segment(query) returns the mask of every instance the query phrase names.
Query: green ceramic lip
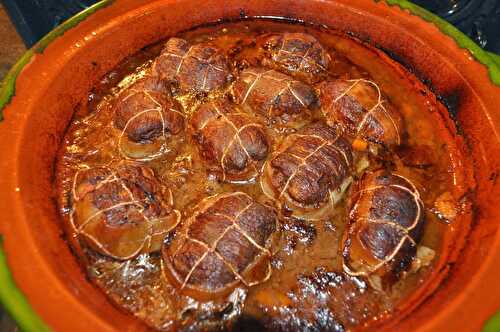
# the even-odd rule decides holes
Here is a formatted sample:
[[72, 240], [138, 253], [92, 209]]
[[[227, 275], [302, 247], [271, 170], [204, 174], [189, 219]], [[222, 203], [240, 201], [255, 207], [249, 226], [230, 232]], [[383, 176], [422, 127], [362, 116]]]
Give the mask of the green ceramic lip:
[[[6, 311], [16, 322], [21, 331], [28, 332], [50, 332], [51, 330], [35, 312], [24, 295], [17, 286], [8, 267], [6, 255], [3, 250], [3, 238], [0, 233], [0, 302]], [[76, 26], [85, 19], [96, 11], [109, 5], [115, 0], [103, 0], [77, 14], [60, 25], [45, 36], [23, 55], [7, 74], [2, 83], [0, 91], [0, 123], [3, 118], [2, 111], [15, 95], [15, 86], [16, 80], [25, 65], [29, 63], [35, 54], [42, 53], [49, 44], [70, 29]]]
[[8, 268], [5, 254], [2, 249], [3, 243], [3, 239], [0, 235], [0, 286], [0, 301], [6, 310], [15, 320], [21, 330], [29, 332], [32, 331], [48, 332], [51, 330], [48, 327], [34, 311], [21, 291], [16, 287], [15, 282]]
[[484, 332], [496, 332], [500, 331], [500, 312], [498, 312], [498, 313], [488, 320], [484, 326], [483, 331]]
[[[17, 287], [8, 267], [6, 256], [3, 250], [3, 240], [0, 234], [0, 286], [0, 301], [6, 310], [17, 323], [22, 331], [29, 332], [47, 332], [51, 330], [36, 313], [30, 305], [26, 298]], [[18, 76], [26, 64], [28, 64], [35, 54], [42, 53], [49, 44], [70, 29], [74, 27], [98, 10], [112, 4], [115, 0], [103, 0], [72, 17], [50, 32], [22, 56], [8, 73], [1, 84], [0, 95], [0, 122], [3, 118], [2, 111], [9, 103], [15, 94], [15, 84]], [[454, 39], [460, 47], [469, 50], [475, 59], [487, 67], [492, 83], [500, 86], [500, 56], [483, 50], [468, 37], [446, 21], [424, 9], [406, 0], [382, 0], [391, 5], [395, 5], [410, 12], [435, 25], [445, 34]], [[486, 323], [483, 332], [493, 332], [500, 331], [500, 312]], [[373, 0], [378, 2], [381, 0]]]
[[[479, 62], [487, 67], [491, 81], [496, 85], [500, 86], [500, 55], [493, 54], [484, 50], [467, 36], [451, 24], [419, 6], [407, 0], [383, 0], [390, 5], [394, 5], [406, 10], [415, 15], [416, 15], [438, 27], [442, 32], [455, 40], [459, 47], [469, 50], [473, 57]], [[374, 0], [378, 2], [381, 0]]]
[[50, 43], [62, 35], [68, 30], [74, 27], [86, 18], [98, 10], [109, 5], [115, 1], [113, 0], [103, 0], [77, 14], [66, 21], [47, 34], [22, 56], [12, 68], [11, 68], [2, 82], [0, 90], [0, 121], [3, 120], [3, 110], [15, 94], [15, 89], [16, 79], [26, 64], [28, 64], [35, 54], [42, 53]]

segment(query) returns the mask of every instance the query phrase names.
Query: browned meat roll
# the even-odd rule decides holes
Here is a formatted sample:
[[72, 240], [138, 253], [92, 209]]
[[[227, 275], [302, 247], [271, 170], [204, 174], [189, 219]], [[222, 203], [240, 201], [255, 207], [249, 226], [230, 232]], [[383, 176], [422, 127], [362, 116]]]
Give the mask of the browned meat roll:
[[404, 129], [402, 116], [395, 108], [384, 99], [380, 90], [377, 84], [371, 81], [363, 79], [357, 79], [355, 80], [341, 80], [329, 81], [319, 84], [318, 88], [322, 111], [329, 125], [340, 125], [349, 135], [389, 147], [400, 145]]
[[278, 149], [265, 164], [261, 184], [264, 193], [279, 203], [286, 210], [291, 210], [294, 216], [310, 219], [320, 219], [326, 217], [325, 213], [332, 212], [331, 208], [340, 198], [340, 194], [349, 183], [349, 172], [353, 162], [351, 149], [349, 144], [336, 130], [321, 123], [314, 123], [296, 134], [292, 134], [286, 138]]
[[328, 68], [331, 60], [330, 56], [318, 41], [313, 36], [303, 33], [282, 33], [284, 34], [274, 35], [270, 37], [265, 41], [264, 46], [268, 57], [263, 59], [263, 64], [284, 72], [294, 77], [302, 80], [310, 84], [318, 82], [326, 77]]
[[201, 44], [191, 45], [188, 41], [178, 38], [170, 38], [166, 44], [160, 55], [154, 62], [152, 66], [152, 70], [153, 74], [173, 84], [181, 94], [190, 93], [209, 92], [218, 88], [225, 84], [229, 79], [229, 69], [226, 58], [217, 48], [209, 44]]
[[423, 203], [416, 187], [409, 179], [400, 175], [381, 170], [376, 172], [366, 173], [353, 190], [349, 215], [349, 222], [344, 238], [343, 255], [345, 271], [349, 274], [357, 276], [367, 276], [371, 275], [397, 277], [399, 273], [408, 269], [415, 256], [417, 245], [421, 239], [425, 219]]
[[127, 157], [137, 159], [146, 157], [150, 157], [161, 152], [162, 147], [168, 139], [167, 135], [174, 135], [179, 133], [183, 129], [184, 123], [184, 114], [180, 111], [180, 107], [173, 99], [168, 97], [166, 88], [159, 78], [148, 76], [139, 80], [121, 93], [118, 97], [115, 103], [115, 112], [114, 123], [117, 128], [122, 130], [118, 144], [121, 153]]
[[165, 235], [180, 222], [180, 213], [172, 208], [173, 198], [170, 190], [162, 186], [155, 177], [153, 171], [149, 168], [128, 163], [124, 163], [114, 167], [99, 167], [80, 171], [75, 174], [73, 185], [73, 204], [72, 225], [76, 234], [88, 245], [96, 251], [104, 255], [117, 259], [130, 259], [141, 253], [146, 253], [159, 250]]
[[196, 139], [202, 154], [211, 164], [215, 166], [215, 170], [221, 173], [222, 180], [237, 181], [250, 180], [256, 176], [260, 167], [260, 162], [268, 156], [269, 142], [262, 124], [249, 115], [240, 111], [237, 106], [225, 101], [212, 101], [201, 105], [191, 118], [191, 124], [194, 130]]
[[284, 115], [292, 115], [301, 113], [314, 106], [317, 102], [317, 98], [313, 89], [307, 85], [288, 76], [273, 70], [269, 70], [262, 68], [253, 67], [243, 71], [233, 86], [233, 91], [235, 99], [237, 103], [249, 108], [254, 112], [264, 116], [270, 119]]
[[163, 255], [164, 269], [166, 277], [184, 293], [197, 299], [204, 300], [211, 300], [228, 294], [239, 284], [249, 287], [266, 281], [271, 275], [270, 259], [277, 236], [277, 218], [273, 209], [256, 202], [248, 195], [240, 192], [212, 196], [205, 199], [196, 207], [195, 212], [182, 226], [171, 243], [166, 243], [162, 251]]

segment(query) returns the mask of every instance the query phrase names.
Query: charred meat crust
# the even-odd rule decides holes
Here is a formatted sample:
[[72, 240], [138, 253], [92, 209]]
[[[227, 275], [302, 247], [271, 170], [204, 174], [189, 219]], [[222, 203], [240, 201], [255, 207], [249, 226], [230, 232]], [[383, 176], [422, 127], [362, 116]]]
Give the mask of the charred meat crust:
[[266, 56], [262, 61], [263, 65], [270, 67], [311, 84], [316, 83], [325, 78], [332, 58], [319, 42], [313, 36], [303, 33], [284, 33], [270, 36], [265, 40], [264, 45]]
[[371, 274], [382, 276], [398, 277], [399, 273], [408, 269], [415, 256], [417, 245], [421, 239], [425, 220], [424, 206], [419, 193], [414, 183], [409, 179], [401, 175], [383, 170], [365, 174], [353, 190], [349, 215], [349, 225], [346, 229], [343, 252], [344, 268], [348, 274], [367, 276]]
[[190, 122], [201, 153], [209, 162], [213, 164], [222, 175], [222, 180], [248, 180], [256, 176], [259, 168], [258, 163], [267, 157], [270, 146], [268, 138], [262, 124], [254, 118], [226, 100], [215, 100], [201, 105], [193, 115]]
[[149, 142], [167, 133], [173, 134], [177, 134], [183, 129], [184, 123], [184, 116], [178, 103], [168, 96], [167, 91], [162, 81], [156, 77], [146, 76], [124, 90], [118, 97], [115, 103], [115, 114], [114, 123], [117, 128], [123, 130], [130, 140], [138, 143]]
[[309, 108], [315, 107], [317, 103], [317, 98], [313, 89], [309, 86], [286, 75], [276, 71], [258, 67], [251, 67], [241, 72], [233, 87], [234, 98], [237, 103], [249, 108], [254, 112], [270, 119], [281, 116], [284, 114], [293, 115], [299, 114], [304, 112]]
[[314, 123], [298, 133], [287, 137], [280, 148], [271, 158], [266, 165], [268, 174], [265, 179], [273, 190], [276, 200], [291, 200], [299, 206], [311, 206], [316, 207], [325, 202], [329, 197], [329, 191], [334, 190], [348, 177], [353, 160], [350, 146], [346, 140], [340, 136], [336, 130], [320, 123]]
[[74, 210], [71, 220], [75, 233], [79, 236], [91, 247], [98, 252], [116, 259], [130, 259], [143, 252], [150, 252], [159, 250], [164, 237], [180, 220], [180, 213], [172, 208], [173, 197], [169, 189], [161, 185], [150, 168], [129, 163], [122, 163], [118, 165], [98, 167], [77, 172], [74, 177], [72, 198], [74, 205]]
[[183, 292], [195, 298], [209, 300], [228, 294], [239, 284], [249, 287], [265, 281], [270, 277], [271, 272], [270, 259], [278, 227], [276, 214], [273, 209], [256, 202], [249, 195], [240, 192], [212, 196], [203, 200], [196, 208], [194, 214], [182, 225], [171, 244], [165, 244], [163, 251], [164, 270], [167, 278]]
[[377, 84], [371, 81], [364, 79], [356, 79], [352, 80], [342, 80], [326, 81], [319, 84], [317, 88], [321, 104], [321, 108], [326, 120], [329, 125], [340, 125], [349, 135], [361, 138], [371, 142], [381, 144], [388, 147], [392, 147], [401, 144], [404, 132], [403, 120], [401, 115], [383, 96]]
[[152, 66], [152, 74], [169, 83], [181, 94], [188, 93], [208, 93], [223, 86], [229, 80], [230, 74], [228, 63], [226, 57], [221, 53], [219, 49], [208, 43], [198, 44], [193, 45], [184, 39], [176, 38], [170, 38], [167, 42], [159, 57], [155, 60]]

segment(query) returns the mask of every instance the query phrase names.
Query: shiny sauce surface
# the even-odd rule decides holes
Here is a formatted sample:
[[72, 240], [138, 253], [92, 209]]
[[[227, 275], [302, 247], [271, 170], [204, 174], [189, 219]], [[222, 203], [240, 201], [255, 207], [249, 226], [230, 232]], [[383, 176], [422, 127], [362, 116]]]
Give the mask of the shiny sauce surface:
[[[406, 71], [380, 52], [350, 37], [323, 28], [265, 20], [251, 20], [197, 28], [180, 34], [181, 38], [197, 43], [209, 40], [226, 53], [234, 66], [246, 60], [250, 65], [260, 57], [254, 48], [256, 38], [265, 32], [305, 32], [317, 38], [334, 59], [329, 73], [330, 77], [350, 79], [365, 78], [376, 82], [387, 98], [402, 114], [406, 127], [406, 144], [393, 153], [384, 153], [375, 158], [370, 152], [356, 152], [358, 159], [368, 160], [367, 170], [380, 168], [387, 164], [398, 165], [421, 183], [421, 196], [425, 205], [426, 222], [421, 245], [434, 250], [435, 256], [428, 265], [407, 274], [388, 289], [377, 290], [363, 278], [350, 276], [343, 272], [340, 246], [346, 223], [348, 190], [336, 208], [333, 219], [312, 221], [291, 219], [281, 223], [280, 245], [272, 260], [273, 272], [269, 280], [252, 288], [237, 287], [225, 300], [200, 302], [179, 293], [162, 275], [159, 253], [143, 254], [131, 260], [119, 261], [100, 255], [82, 245], [68, 227], [67, 236], [90, 279], [119, 307], [133, 314], [150, 326], [159, 330], [200, 330], [245, 328], [252, 330], [343, 331], [372, 327], [405, 312], [400, 308], [411, 308], [423, 299], [427, 285], [439, 282], [438, 272], [445, 263], [448, 248], [452, 246], [454, 233], [468, 221], [460, 219], [460, 206], [464, 205], [465, 180], [460, 165], [461, 156], [452, 121], [445, 116], [446, 111], [433, 94]], [[57, 167], [57, 187], [61, 213], [66, 222], [72, 209], [70, 193], [74, 175], [80, 169], [105, 165], [122, 159], [117, 147], [117, 138], [121, 132], [113, 126], [113, 102], [120, 91], [142, 77], [162, 48], [163, 42], [145, 48], [128, 58], [100, 80], [77, 109], [62, 146]], [[158, 179], [172, 189], [175, 209], [181, 211], [183, 219], [190, 216], [196, 204], [205, 197], [220, 193], [243, 191], [259, 202], [269, 203], [269, 199], [263, 194], [258, 179], [242, 183], [221, 183], [210, 171], [199, 153], [194, 139], [187, 130], [169, 140], [168, 151], [159, 158], [142, 163], [152, 168]], [[451, 197], [458, 214], [451, 220], [444, 219], [437, 203], [443, 197]], [[268, 129], [273, 151], [284, 138], [283, 128], [271, 124]], [[178, 98], [188, 116], [196, 109], [198, 102], [191, 97]], [[312, 115], [313, 119], [321, 119], [320, 113]]]

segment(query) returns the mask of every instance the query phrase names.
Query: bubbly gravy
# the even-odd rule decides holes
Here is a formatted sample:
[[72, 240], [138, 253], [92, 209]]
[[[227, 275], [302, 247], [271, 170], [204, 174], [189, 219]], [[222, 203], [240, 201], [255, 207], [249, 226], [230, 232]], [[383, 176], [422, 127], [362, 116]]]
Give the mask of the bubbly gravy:
[[[400, 111], [405, 122], [407, 135], [405, 144], [392, 153], [381, 153], [375, 159], [369, 151], [357, 152], [357, 158], [369, 161], [368, 170], [396, 164], [421, 182], [421, 195], [425, 206], [426, 224], [420, 245], [433, 250], [436, 254], [429, 265], [408, 273], [388, 289], [376, 290], [365, 278], [348, 276], [343, 270], [340, 245], [346, 224], [346, 207], [349, 191], [335, 208], [335, 216], [327, 220], [309, 221], [290, 219], [282, 223], [280, 245], [272, 260], [273, 272], [268, 281], [250, 288], [237, 287], [225, 301], [200, 302], [181, 294], [162, 276], [160, 254], [142, 254], [131, 260], [118, 261], [99, 254], [83, 245], [68, 226], [67, 236], [91, 280], [119, 307], [133, 314], [150, 326], [159, 330], [208, 330], [212, 329], [326, 331], [355, 330], [372, 326], [392, 317], [393, 312], [403, 316], [402, 308], [412, 307], [424, 298], [425, 287], [435, 281], [447, 258], [447, 248], [453, 244], [456, 229], [469, 221], [460, 220], [461, 208], [467, 204], [464, 198], [465, 183], [459, 162], [462, 158], [451, 120], [444, 117], [446, 111], [433, 94], [408, 73], [382, 53], [352, 38], [324, 28], [266, 20], [249, 20], [201, 27], [177, 35], [193, 43], [210, 41], [228, 55], [231, 65], [236, 68], [243, 63], [251, 65], [259, 62], [255, 44], [256, 37], [267, 32], [305, 32], [315, 37], [332, 56], [333, 61], [328, 74], [334, 78], [365, 78], [375, 81], [393, 106]], [[57, 189], [62, 217], [67, 221], [72, 210], [71, 188], [75, 172], [80, 169], [108, 164], [123, 158], [118, 152], [117, 141], [120, 131], [114, 127], [112, 104], [119, 92], [144, 75], [161, 50], [163, 42], [145, 48], [129, 57], [100, 80], [76, 110], [73, 121], [67, 132], [57, 165]], [[205, 197], [219, 193], [243, 191], [259, 202], [269, 203], [257, 180], [240, 183], [221, 183], [208, 169], [193, 138], [187, 130], [169, 140], [167, 152], [157, 159], [141, 162], [153, 169], [158, 179], [172, 189], [175, 209], [181, 211], [183, 218], [191, 215], [196, 204]], [[268, 129], [272, 144], [271, 151], [283, 140], [283, 128], [271, 125]], [[200, 104], [190, 96], [178, 97], [188, 117]], [[443, 197], [453, 202], [456, 214], [447, 215], [442, 208]], [[322, 118], [318, 110], [309, 121]]]

